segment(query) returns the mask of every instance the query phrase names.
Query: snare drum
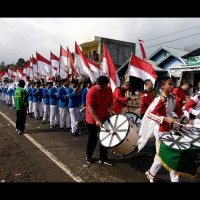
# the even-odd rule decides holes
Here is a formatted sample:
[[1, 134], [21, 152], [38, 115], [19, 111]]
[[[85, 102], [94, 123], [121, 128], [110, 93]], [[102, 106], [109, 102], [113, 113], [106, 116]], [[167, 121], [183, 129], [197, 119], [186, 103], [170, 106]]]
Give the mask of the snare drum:
[[100, 128], [99, 137], [100, 142], [102, 145], [111, 149], [112, 153], [121, 157], [126, 156], [133, 152], [137, 146], [137, 142], [139, 138], [138, 132], [138, 128], [133, 124], [133, 122], [128, 119], [125, 115], [118, 114], [114, 115], [113, 115], [104, 121], [102, 125], [103, 127]]

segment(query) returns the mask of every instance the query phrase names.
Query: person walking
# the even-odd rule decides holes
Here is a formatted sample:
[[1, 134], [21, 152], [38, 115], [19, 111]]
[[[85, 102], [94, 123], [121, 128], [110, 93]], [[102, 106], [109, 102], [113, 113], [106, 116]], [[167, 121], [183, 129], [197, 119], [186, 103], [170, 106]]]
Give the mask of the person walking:
[[16, 113], [17, 117], [16, 122], [16, 132], [20, 135], [24, 133], [25, 131], [26, 113], [26, 112], [28, 109], [28, 95], [25, 89], [24, 90], [25, 82], [24, 80], [20, 80], [18, 85], [19, 87], [15, 90], [14, 94], [14, 98], [16, 109]]
[[[88, 132], [88, 137], [86, 153], [86, 162], [92, 165], [95, 161], [92, 157], [98, 141], [98, 134], [103, 121], [110, 116], [110, 113], [113, 113], [113, 96], [111, 87], [107, 85], [109, 81], [107, 76], [100, 76], [97, 80], [97, 81], [96, 85], [92, 86], [88, 92], [86, 98], [86, 120]], [[114, 165], [114, 163], [110, 161], [107, 157], [107, 151], [108, 149], [100, 144], [100, 148], [99, 163], [102, 164], [110, 165]]]

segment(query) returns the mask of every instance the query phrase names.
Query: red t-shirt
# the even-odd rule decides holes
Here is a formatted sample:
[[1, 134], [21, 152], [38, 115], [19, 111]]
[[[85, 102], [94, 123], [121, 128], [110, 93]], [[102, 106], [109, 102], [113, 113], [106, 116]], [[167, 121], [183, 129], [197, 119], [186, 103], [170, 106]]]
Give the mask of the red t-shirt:
[[173, 93], [175, 95], [176, 99], [176, 104], [179, 109], [182, 109], [183, 105], [183, 100], [187, 99], [186, 98], [186, 94], [185, 93], [181, 88], [177, 87], [178, 88], [174, 88]]
[[89, 112], [87, 108], [89, 106], [93, 107], [100, 121], [104, 121], [105, 119], [109, 117], [109, 109], [111, 102], [112, 104], [113, 97], [112, 93], [112, 89], [108, 86], [104, 92], [98, 90], [96, 86], [97, 85], [95, 85], [91, 87], [87, 94], [86, 99], [86, 122], [92, 124], [96, 124], [96, 122], [93, 118]]
[[125, 96], [122, 92], [121, 88], [116, 88], [113, 94], [113, 110], [116, 114], [120, 114], [122, 111], [123, 106], [127, 103], [125, 102], [128, 102], [129, 99], [126, 97]]
[[145, 114], [145, 113], [149, 106], [153, 101], [154, 100], [153, 93], [154, 92], [148, 92], [146, 91], [142, 93], [140, 101], [141, 105], [140, 115], [141, 114]]

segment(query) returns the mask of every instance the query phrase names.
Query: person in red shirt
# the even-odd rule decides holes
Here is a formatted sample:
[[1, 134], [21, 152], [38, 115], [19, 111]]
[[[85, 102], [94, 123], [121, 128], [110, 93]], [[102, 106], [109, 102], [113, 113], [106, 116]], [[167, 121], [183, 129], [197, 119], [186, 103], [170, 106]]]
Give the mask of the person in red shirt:
[[176, 99], [176, 106], [180, 109], [182, 109], [184, 105], [189, 101], [187, 100], [186, 99], [186, 94], [189, 89], [193, 87], [191, 83], [187, 82], [183, 84], [179, 87], [174, 88], [173, 93], [175, 95]]
[[129, 111], [126, 103], [130, 100], [133, 100], [133, 102], [136, 98], [132, 96], [133, 97], [125, 97], [125, 92], [131, 89], [131, 85], [129, 81], [128, 81], [126, 82], [125, 82], [123, 86], [119, 87], [116, 88], [113, 94], [113, 109], [114, 113], [119, 114], [122, 112], [122, 108], [124, 108], [127, 113]]
[[153, 88], [153, 84], [151, 80], [150, 79], [146, 79], [144, 82], [145, 89], [142, 93], [140, 101], [141, 105], [140, 114], [142, 119], [146, 111], [149, 106], [153, 101], [154, 98], [152, 90]]
[[[100, 76], [97, 80], [97, 84], [91, 87], [87, 94], [86, 99], [86, 120], [88, 132], [88, 137], [86, 155], [87, 155], [86, 159], [87, 163], [92, 164], [95, 162], [93, 158], [92, 157], [94, 151], [98, 140], [98, 134], [103, 121], [107, 119], [113, 111], [113, 96], [111, 87], [107, 86], [109, 81], [107, 76]], [[100, 156], [99, 163], [102, 164], [113, 165], [113, 163], [107, 159], [107, 148], [103, 146], [100, 143]]]

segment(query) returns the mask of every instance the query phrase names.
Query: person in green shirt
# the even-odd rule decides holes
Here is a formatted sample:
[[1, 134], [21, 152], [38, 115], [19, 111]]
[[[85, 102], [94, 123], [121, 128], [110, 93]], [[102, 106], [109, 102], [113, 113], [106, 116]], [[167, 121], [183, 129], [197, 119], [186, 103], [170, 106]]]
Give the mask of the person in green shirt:
[[28, 96], [27, 92], [24, 88], [25, 84], [25, 82], [24, 80], [20, 80], [17, 88], [14, 93], [14, 99], [16, 107], [16, 113], [17, 117], [16, 122], [16, 131], [19, 135], [24, 133], [25, 129], [26, 116], [26, 112], [28, 108]]

